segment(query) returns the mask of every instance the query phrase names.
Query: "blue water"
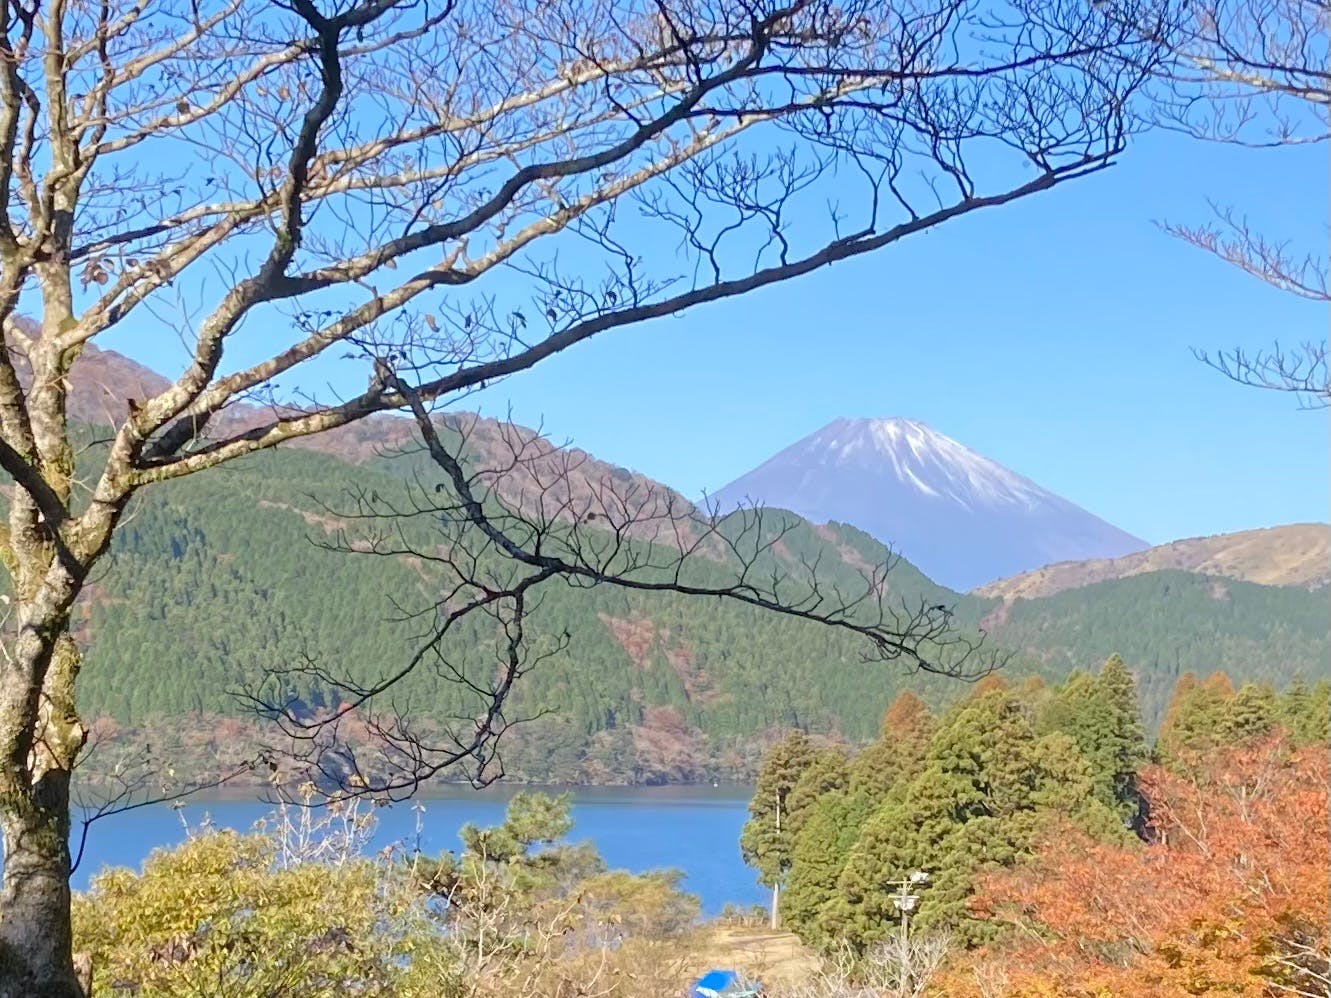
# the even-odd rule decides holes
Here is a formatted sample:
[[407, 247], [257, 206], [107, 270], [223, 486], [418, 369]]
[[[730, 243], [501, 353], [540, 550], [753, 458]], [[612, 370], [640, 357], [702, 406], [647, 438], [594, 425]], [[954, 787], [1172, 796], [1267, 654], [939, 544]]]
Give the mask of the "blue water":
[[[658, 788], [575, 788], [571, 816], [575, 822], [568, 841], [593, 841], [610, 868], [641, 872], [668, 867], [685, 872], [684, 888], [700, 897], [705, 915], [715, 915], [728, 903], [746, 906], [765, 902], [766, 892], [757, 884], [754, 871], [743, 865], [737, 843], [746, 814], [749, 791], [743, 788], [662, 787]], [[175, 846], [185, 839], [185, 822], [194, 828], [206, 819], [217, 826], [245, 831], [271, 810], [268, 804], [255, 800], [188, 800], [179, 813], [164, 804], [106, 817], [93, 824], [72, 886], [84, 891], [95, 874], [110, 865], [137, 868], [154, 848]], [[420, 804], [420, 847], [427, 853], [459, 849], [458, 831], [466, 822], [486, 826], [501, 823], [507, 800], [519, 788], [489, 788], [483, 791], [461, 789], [375, 810], [377, 828], [370, 848], [376, 850], [391, 844], [415, 845], [418, 815], [412, 804]], [[79, 848], [77, 820], [73, 848]]]

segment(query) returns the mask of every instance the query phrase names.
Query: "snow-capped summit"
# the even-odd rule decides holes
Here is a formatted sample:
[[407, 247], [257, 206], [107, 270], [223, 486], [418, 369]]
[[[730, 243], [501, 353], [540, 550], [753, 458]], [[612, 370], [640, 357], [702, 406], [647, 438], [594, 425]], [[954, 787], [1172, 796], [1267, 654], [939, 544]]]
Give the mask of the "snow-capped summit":
[[902, 418], [883, 419], [838, 419], [802, 442], [810, 450], [824, 448], [836, 454], [839, 462], [872, 462], [879, 459], [889, 462], [898, 480], [913, 486], [924, 494], [949, 499], [968, 509], [988, 503], [1031, 507], [1047, 494], [1035, 484], [922, 423]]
[[724, 512], [748, 501], [788, 509], [814, 522], [840, 521], [851, 524], [891, 545], [936, 581], [959, 591], [1058, 561], [1120, 556], [1144, 549], [1149, 545], [922, 423], [907, 419], [838, 419], [786, 449], [708, 498]]

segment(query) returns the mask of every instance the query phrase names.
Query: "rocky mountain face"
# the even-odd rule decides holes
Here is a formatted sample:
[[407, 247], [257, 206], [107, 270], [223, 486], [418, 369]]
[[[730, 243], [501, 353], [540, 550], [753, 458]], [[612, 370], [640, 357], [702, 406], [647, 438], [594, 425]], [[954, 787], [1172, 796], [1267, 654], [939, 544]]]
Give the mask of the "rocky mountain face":
[[835, 521], [850, 523], [897, 550], [935, 581], [960, 591], [1055, 562], [1118, 557], [1147, 548], [1148, 544], [922, 423], [904, 419], [839, 419], [792, 445], [710, 497], [722, 511], [750, 502], [788, 509], [816, 523]]

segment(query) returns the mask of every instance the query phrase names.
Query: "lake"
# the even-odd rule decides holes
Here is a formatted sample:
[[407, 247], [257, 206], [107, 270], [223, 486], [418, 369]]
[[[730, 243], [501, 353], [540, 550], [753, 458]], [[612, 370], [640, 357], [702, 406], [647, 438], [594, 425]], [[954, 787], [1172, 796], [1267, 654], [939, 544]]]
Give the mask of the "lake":
[[[685, 871], [684, 888], [700, 897], [705, 915], [716, 915], [728, 903], [744, 906], [765, 903], [768, 894], [741, 860], [738, 841], [751, 791], [747, 788], [723, 787], [577, 788], [493, 787], [479, 791], [463, 788], [424, 795], [416, 801], [379, 808], [372, 850], [395, 844], [415, 844], [419, 819], [421, 849], [428, 854], [460, 848], [457, 831], [468, 822], [483, 826], [500, 824], [508, 799], [521, 789], [574, 793], [573, 826], [568, 841], [593, 841], [610, 868], [639, 872], [670, 867]], [[185, 821], [193, 828], [206, 819], [221, 827], [247, 831], [271, 809], [259, 800], [192, 800], [187, 801], [179, 812], [163, 804], [102, 818], [91, 827], [83, 857], [72, 881], [75, 890], [85, 890], [92, 876], [109, 865], [137, 868], [154, 848], [179, 844], [185, 837]], [[78, 825], [76, 820], [74, 847], [78, 846]]]

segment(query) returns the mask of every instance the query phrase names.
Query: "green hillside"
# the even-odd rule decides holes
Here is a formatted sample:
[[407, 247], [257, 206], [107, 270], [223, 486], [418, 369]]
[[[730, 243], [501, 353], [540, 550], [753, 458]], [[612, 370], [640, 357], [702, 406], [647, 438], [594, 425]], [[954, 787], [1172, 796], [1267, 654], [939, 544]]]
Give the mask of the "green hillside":
[[[389, 497], [403, 492], [402, 478], [380, 467], [354, 468], [326, 455], [292, 450], [244, 462], [214, 477], [169, 483], [149, 493], [118, 535], [109, 567], [83, 606], [88, 649], [82, 679], [91, 710], [130, 724], [191, 712], [226, 713], [239, 709], [230, 692], [274, 665], [295, 664], [306, 657], [365, 681], [400, 667], [414, 648], [420, 623], [401, 623], [395, 604], [415, 609], [431, 601], [430, 569], [404, 560], [327, 551], [317, 543], [333, 541], [340, 523], [324, 506], [337, 506], [352, 473], [357, 487]], [[540, 631], [573, 635], [570, 650], [524, 677], [513, 702], [516, 716], [551, 708], [584, 735], [640, 724], [650, 707], [673, 707], [685, 723], [720, 739], [774, 727], [838, 728], [855, 740], [872, 735], [884, 708], [906, 680], [897, 669], [864, 666], [859, 642], [808, 624], [717, 601], [550, 586], [535, 618]], [[426, 716], [458, 713], [468, 705], [456, 687], [423, 668], [400, 687], [397, 696]], [[782, 539], [789, 559], [824, 557], [820, 575], [853, 592], [858, 570], [828, 552], [831, 543], [802, 522]], [[453, 639], [449, 650], [477, 668], [493, 668], [492, 640], [477, 619]], [[892, 589], [907, 600], [951, 598], [904, 563], [891, 576]], [[724, 582], [732, 574], [724, 563], [698, 562], [697, 581]], [[290, 693], [319, 705], [331, 697], [327, 689], [294, 687]], [[424, 523], [413, 530], [422, 548], [437, 542]], [[840, 545], [864, 541], [848, 532], [835, 532]], [[941, 697], [944, 681], [923, 683]]]
[[[244, 714], [233, 693], [270, 669], [313, 659], [331, 672], [367, 681], [401, 667], [415, 648], [421, 621], [402, 622], [401, 611], [427, 607], [442, 584], [427, 563], [326, 550], [346, 524], [328, 511], [342, 507], [348, 486], [387, 498], [403, 495], [407, 476], [440, 477], [417, 459], [350, 464], [326, 454], [292, 449], [237, 463], [213, 475], [164, 484], [147, 492], [117, 536], [111, 559], [79, 609], [87, 653], [81, 680], [88, 712], [146, 732], [199, 727], [190, 717]], [[857, 640], [821, 627], [720, 601], [550, 586], [534, 619], [534, 629], [547, 637], [569, 632], [571, 647], [522, 678], [511, 704], [510, 717], [551, 713], [514, 734], [506, 757], [510, 771], [538, 779], [670, 780], [746, 774], [776, 730], [797, 727], [862, 742], [875, 735], [886, 706], [906, 686], [937, 705], [962, 693], [957, 682], [864, 661]], [[1138, 673], [1147, 723], [1154, 723], [1179, 672], [1223, 669], [1237, 678], [1283, 679], [1315, 672], [1330, 650], [1321, 599], [1304, 591], [1211, 580], [1178, 572], [1147, 574], [1010, 604], [944, 591], [903, 561], [889, 578], [894, 598], [953, 604], [962, 629], [988, 628], [996, 645], [1016, 651], [1008, 670], [1053, 679], [1119, 651]], [[817, 559], [822, 579], [854, 590], [862, 567], [883, 560], [887, 551], [865, 534], [842, 525], [815, 528], [800, 521], [784, 538], [769, 567], [787, 570]], [[458, 687], [423, 667], [396, 689], [392, 701], [427, 719], [470, 714], [474, 704]], [[449, 642], [450, 661], [477, 676], [494, 669], [494, 634], [474, 617]], [[336, 700], [328, 687], [300, 680], [287, 691], [316, 707]], [[425, 550], [439, 543], [427, 520], [418, 518], [402, 526], [413, 544]], [[704, 558], [694, 565], [698, 582], [723, 583], [734, 567]]]
[[1160, 571], [1103, 582], [1037, 599], [1013, 601], [991, 630], [995, 642], [1027, 652], [1058, 673], [1081, 667], [1114, 650], [1135, 668], [1144, 721], [1153, 730], [1162, 718], [1175, 681], [1184, 673], [1223, 671], [1240, 681], [1261, 680], [1281, 687], [1297, 676], [1320, 677], [1331, 652], [1325, 594], [1296, 587], [1273, 587], [1176, 571]]

